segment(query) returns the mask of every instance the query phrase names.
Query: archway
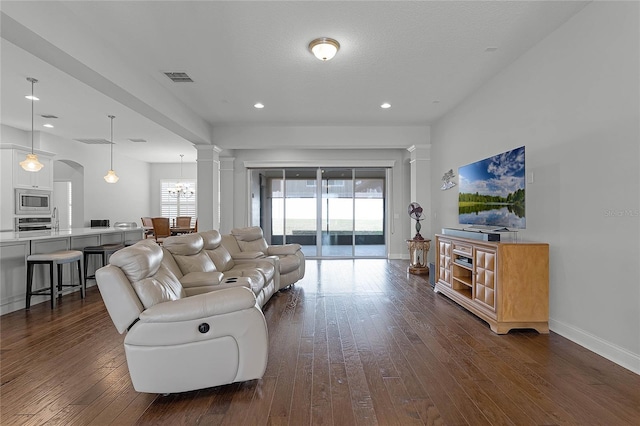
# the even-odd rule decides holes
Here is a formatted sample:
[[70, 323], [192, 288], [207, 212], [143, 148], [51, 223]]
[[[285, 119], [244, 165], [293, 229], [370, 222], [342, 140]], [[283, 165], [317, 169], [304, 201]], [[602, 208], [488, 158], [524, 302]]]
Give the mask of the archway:
[[56, 209], [57, 219], [59, 222], [60, 229], [79, 228], [85, 227], [84, 220], [84, 166], [72, 160], [55, 160], [53, 167], [53, 178], [54, 182], [53, 201], [53, 205]]

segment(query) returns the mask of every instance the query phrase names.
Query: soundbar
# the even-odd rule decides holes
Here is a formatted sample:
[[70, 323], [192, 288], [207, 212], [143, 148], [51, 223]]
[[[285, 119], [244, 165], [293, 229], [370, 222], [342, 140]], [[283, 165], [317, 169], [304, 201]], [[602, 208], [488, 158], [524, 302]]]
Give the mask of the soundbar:
[[486, 241], [500, 241], [500, 234], [498, 233], [483, 231], [469, 231], [460, 229], [448, 228], [442, 228], [442, 234], [477, 240]]

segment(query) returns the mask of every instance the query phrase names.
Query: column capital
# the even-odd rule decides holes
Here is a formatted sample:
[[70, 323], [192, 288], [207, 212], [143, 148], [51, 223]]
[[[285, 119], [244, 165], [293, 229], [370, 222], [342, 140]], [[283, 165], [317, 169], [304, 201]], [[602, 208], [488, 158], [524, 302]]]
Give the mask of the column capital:
[[417, 150], [421, 150], [423, 149], [430, 150], [432, 146], [432, 144], [420, 144], [416, 145], [413, 145], [405, 149], [410, 152], [413, 152]]
[[204, 145], [200, 144], [198, 145], [194, 145], [197, 151], [197, 156], [199, 161], [213, 160], [216, 161], [219, 159], [219, 154], [224, 150], [215, 145]]
[[421, 144], [419, 145], [412, 145], [406, 149], [411, 153], [410, 158], [410, 162], [419, 161], [429, 161], [431, 156], [431, 150], [432, 144]]
[[227, 170], [234, 170], [235, 158], [236, 157], [220, 157], [219, 159], [221, 172], [222, 171]]

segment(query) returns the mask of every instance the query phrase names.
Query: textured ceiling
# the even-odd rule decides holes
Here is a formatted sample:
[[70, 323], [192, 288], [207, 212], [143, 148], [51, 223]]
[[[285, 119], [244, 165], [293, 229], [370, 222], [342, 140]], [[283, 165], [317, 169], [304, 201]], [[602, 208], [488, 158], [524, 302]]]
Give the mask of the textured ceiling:
[[[39, 78], [38, 93], [42, 93], [41, 111], [62, 117], [50, 132], [69, 139], [108, 137], [108, 114], [116, 114], [119, 139], [142, 138], [158, 150], [154, 157], [138, 157], [153, 162], [175, 162], [178, 152], [185, 152], [185, 160], [195, 159], [195, 153], [183, 151], [192, 143], [210, 143], [211, 126], [238, 125], [348, 125], [367, 126], [424, 125], [434, 122], [584, 7], [585, 2], [419, 1], [334, 2], [314, 1], [287, 2], [201, 1], [127, 1], [18, 2], [2, 1], [2, 123], [22, 129], [30, 129], [29, 108], [22, 95], [30, 89], [25, 76]], [[306, 48], [311, 39], [323, 36], [337, 39], [342, 47], [334, 59], [324, 63], [314, 58]], [[169, 71], [187, 72], [194, 83], [172, 83], [163, 73]], [[141, 148], [130, 144], [129, 155], [137, 158]], [[266, 105], [260, 111], [252, 106], [259, 101]], [[380, 109], [382, 102], [391, 102], [391, 109]]]

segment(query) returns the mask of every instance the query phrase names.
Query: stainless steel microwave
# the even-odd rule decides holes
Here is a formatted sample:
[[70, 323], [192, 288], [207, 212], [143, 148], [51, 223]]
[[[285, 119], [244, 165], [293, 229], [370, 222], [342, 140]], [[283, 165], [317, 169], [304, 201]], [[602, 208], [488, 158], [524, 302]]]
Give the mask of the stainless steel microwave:
[[28, 189], [15, 189], [15, 198], [16, 202], [15, 213], [17, 215], [51, 215], [52, 191]]

